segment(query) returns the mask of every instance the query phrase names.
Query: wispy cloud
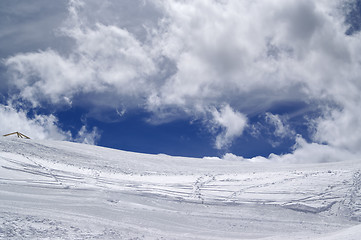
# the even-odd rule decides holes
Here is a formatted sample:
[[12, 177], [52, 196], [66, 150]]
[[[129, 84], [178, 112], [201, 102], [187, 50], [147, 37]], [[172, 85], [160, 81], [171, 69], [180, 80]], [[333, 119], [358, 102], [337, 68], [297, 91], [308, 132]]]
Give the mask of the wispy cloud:
[[291, 128], [287, 122], [287, 117], [283, 116], [281, 116], [267, 112], [265, 115], [265, 119], [267, 124], [270, 128], [271, 130], [271, 134], [276, 138], [270, 142], [272, 146], [276, 147], [277, 146], [281, 144], [281, 142], [277, 140], [277, 138], [282, 139], [292, 139], [296, 137], [296, 132]]

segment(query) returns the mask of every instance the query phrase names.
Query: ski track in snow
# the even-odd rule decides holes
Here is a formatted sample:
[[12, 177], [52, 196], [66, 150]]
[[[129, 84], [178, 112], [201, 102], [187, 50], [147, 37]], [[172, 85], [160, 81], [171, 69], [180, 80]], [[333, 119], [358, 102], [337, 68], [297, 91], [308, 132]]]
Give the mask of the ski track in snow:
[[361, 162], [348, 162], [300, 165], [237, 162], [213, 159], [198, 159], [133, 153], [74, 143], [0, 138], [0, 239], [357, 239], [361, 232]]

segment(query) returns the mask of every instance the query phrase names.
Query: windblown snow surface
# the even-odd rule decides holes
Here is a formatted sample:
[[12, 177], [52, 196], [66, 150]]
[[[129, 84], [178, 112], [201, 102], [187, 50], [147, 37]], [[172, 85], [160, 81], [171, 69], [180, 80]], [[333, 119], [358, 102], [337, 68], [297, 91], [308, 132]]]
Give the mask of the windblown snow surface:
[[361, 233], [361, 191], [361, 162], [348, 162], [313, 164], [250, 163], [207, 158], [201, 159], [140, 154], [74, 143], [0, 138], [0, 239], [223, 239], [360, 239]]

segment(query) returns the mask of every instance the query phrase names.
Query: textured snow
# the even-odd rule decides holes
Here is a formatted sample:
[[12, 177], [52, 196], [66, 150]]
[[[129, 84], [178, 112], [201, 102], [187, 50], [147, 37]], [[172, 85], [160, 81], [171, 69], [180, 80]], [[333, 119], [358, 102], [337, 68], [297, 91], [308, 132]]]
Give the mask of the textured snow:
[[11, 138], [0, 138], [0, 239], [359, 239], [361, 232], [361, 169], [361, 162], [351, 162], [347, 161], [336, 163], [309, 164], [251, 163], [208, 158], [202, 159], [133, 153], [93, 146], [67, 142], [40, 141]]

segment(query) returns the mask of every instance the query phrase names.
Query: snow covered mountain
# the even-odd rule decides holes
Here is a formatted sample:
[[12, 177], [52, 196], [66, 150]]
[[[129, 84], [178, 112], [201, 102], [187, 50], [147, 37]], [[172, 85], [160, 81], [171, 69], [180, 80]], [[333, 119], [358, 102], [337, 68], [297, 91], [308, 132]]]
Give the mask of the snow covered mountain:
[[0, 239], [359, 239], [361, 232], [361, 162], [348, 162], [313, 164], [252, 163], [211, 158], [200, 159], [133, 153], [93, 146], [67, 142], [39, 141], [0, 137]]

